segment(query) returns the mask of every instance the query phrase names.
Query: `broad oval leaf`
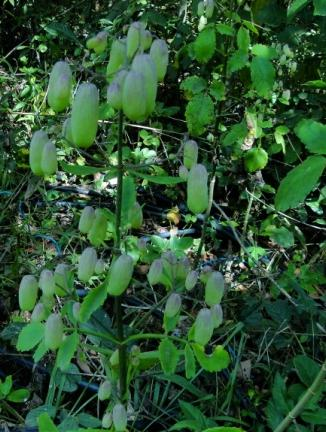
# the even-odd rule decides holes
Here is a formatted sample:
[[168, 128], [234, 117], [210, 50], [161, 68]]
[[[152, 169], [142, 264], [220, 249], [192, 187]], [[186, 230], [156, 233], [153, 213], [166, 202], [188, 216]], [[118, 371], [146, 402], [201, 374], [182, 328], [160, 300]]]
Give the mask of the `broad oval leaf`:
[[21, 331], [18, 337], [17, 346], [17, 351], [28, 351], [32, 349], [40, 342], [43, 337], [44, 333], [44, 324], [37, 322], [31, 322], [24, 327]]
[[96, 311], [104, 302], [108, 296], [107, 291], [107, 284], [103, 283], [89, 292], [85, 298], [80, 308], [79, 314], [79, 318], [81, 322], [86, 322], [91, 317], [92, 313]]
[[206, 63], [213, 57], [216, 47], [216, 35], [214, 27], [208, 27], [201, 32], [200, 32], [196, 39], [194, 43], [194, 52], [196, 60], [201, 63]]
[[311, 119], [304, 119], [298, 123], [294, 130], [296, 134], [310, 152], [320, 154], [326, 154], [326, 125], [318, 122]]
[[214, 104], [210, 96], [202, 94], [199, 94], [194, 97], [191, 100], [187, 105], [185, 114], [186, 118], [187, 124], [188, 129], [191, 135], [196, 136], [200, 136], [206, 131], [206, 127], [212, 123], [214, 119]]
[[326, 166], [326, 158], [319, 156], [310, 156], [302, 163], [290, 171], [281, 182], [275, 197], [275, 206], [277, 210], [282, 211], [297, 207], [301, 203], [302, 203], [306, 197], [316, 185]]
[[272, 63], [268, 59], [264, 57], [254, 57], [251, 63], [251, 76], [253, 87], [257, 92], [260, 97], [267, 98], [270, 96], [274, 84], [275, 78], [275, 70]]
[[74, 354], [77, 348], [79, 342], [79, 338], [77, 332], [75, 332], [65, 338], [62, 343], [58, 351], [57, 356], [56, 362], [58, 367], [62, 370], [66, 370], [67, 369]]

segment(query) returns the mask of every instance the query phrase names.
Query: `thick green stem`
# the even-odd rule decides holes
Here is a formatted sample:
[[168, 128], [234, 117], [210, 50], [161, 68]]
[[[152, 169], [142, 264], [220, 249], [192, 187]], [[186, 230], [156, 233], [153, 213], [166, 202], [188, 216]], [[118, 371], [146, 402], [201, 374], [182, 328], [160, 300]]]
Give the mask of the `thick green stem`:
[[312, 384], [303, 395], [300, 399], [296, 405], [288, 414], [277, 427], [273, 432], [282, 432], [286, 430], [292, 422], [297, 418], [307, 405], [310, 400], [317, 392], [320, 387], [323, 383], [326, 377], [326, 361], [325, 361], [315, 379]]
[[[116, 236], [115, 245], [115, 253], [116, 255], [120, 253], [121, 243], [121, 221], [122, 207], [123, 185], [123, 114], [121, 110], [119, 114], [118, 149], [118, 167], [117, 186], [116, 209], [116, 219], [115, 232]], [[117, 338], [120, 343], [118, 350], [119, 350], [119, 371], [120, 397], [121, 401], [123, 401], [126, 395], [127, 389], [127, 363], [126, 348], [123, 344], [124, 338], [123, 324], [122, 297], [124, 296], [115, 297], [115, 306], [114, 304], [117, 332]]]

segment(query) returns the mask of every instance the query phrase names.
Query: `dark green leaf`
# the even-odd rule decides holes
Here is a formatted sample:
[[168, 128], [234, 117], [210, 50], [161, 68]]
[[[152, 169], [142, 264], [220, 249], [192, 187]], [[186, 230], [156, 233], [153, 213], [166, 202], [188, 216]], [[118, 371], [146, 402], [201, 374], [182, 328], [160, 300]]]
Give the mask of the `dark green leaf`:
[[275, 70], [272, 64], [269, 60], [264, 57], [253, 57], [251, 64], [251, 75], [253, 87], [257, 92], [259, 96], [266, 98], [270, 97], [272, 89], [274, 84], [275, 76]]
[[299, 377], [303, 384], [305, 384], [308, 388], [312, 384], [318, 373], [319, 373], [320, 367], [315, 361], [308, 357], [304, 355], [297, 355], [293, 360], [297, 373]]
[[37, 420], [38, 425], [39, 429], [39, 432], [57, 432], [58, 430], [56, 426], [54, 424], [52, 420], [47, 412], [42, 412], [44, 413], [40, 414]]
[[212, 27], [206, 27], [203, 31], [199, 33], [194, 43], [194, 49], [195, 57], [199, 63], [206, 63], [213, 57], [216, 47], [216, 38], [215, 29]]
[[195, 76], [190, 76], [183, 80], [180, 86], [180, 89], [186, 93], [189, 97], [191, 97], [196, 94], [198, 94], [202, 92], [206, 89], [207, 85], [206, 81], [201, 77]]
[[250, 38], [249, 31], [243, 27], [241, 26], [237, 34], [237, 45], [239, 50], [243, 52], [248, 52], [249, 47], [250, 43]]
[[304, 411], [301, 415], [301, 417], [305, 422], [316, 425], [326, 425], [326, 409], [322, 408], [318, 408], [318, 410], [314, 411], [307, 411], [309, 410]]
[[314, 15], [321, 16], [326, 16], [326, 4], [325, 0], [313, 0], [314, 6]]
[[311, 1], [309, 0], [296, 0], [292, 1], [290, 6], [287, 11], [287, 17], [288, 21], [291, 21], [307, 4]]
[[185, 181], [178, 177], [162, 176], [157, 176], [143, 173], [136, 171], [132, 171], [132, 174], [139, 177], [149, 181], [150, 182], [158, 184], [167, 185], [173, 185], [183, 182]]
[[92, 175], [100, 172], [104, 172], [109, 170], [109, 168], [101, 167], [97, 167], [78, 165], [68, 164], [63, 161], [62, 160], [61, 165], [63, 170], [68, 173], [79, 176], [83, 176]]
[[326, 166], [326, 158], [319, 156], [310, 156], [302, 163], [290, 171], [284, 179], [282, 180], [275, 197], [275, 208], [280, 211], [285, 211], [291, 208], [294, 208], [304, 201], [306, 197], [316, 185]]
[[196, 363], [195, 359], [191, 346], [188, 344], [187, 344], [184, 351], [185, 361], [185, 366], [186, 378], [189, 379], [193, 378], [195, 376], [196, 372]]
[[227, 64], [227, 75], [229, 76], [233, 73], [238, 71], [242, 69], [247, 65], [248, 61], [248, 56], [247, 52], [244, 52], [240, 50], [238, 50], [233, 53], [231, 57], [229, 57]]
[[191, 135], [195, 136], [199, 136], [203, 134], [206, 130], [207, 126], [213, 122], [214, 118], [214, 105], [212, 99], [207, 95], [200, 94], [195, 96], [188, 104], [186, 108], [186, 113], [185, 113], [187, 124], [188, 129]]
[[30, 395], [30, 391], [26, 389], [17, 389], [19, 390], [15, 390], [8, 395], [7, 400], [11, 402], [20, 403], [26, 402], [29, 399]]
[[304, 119], [298, 123], [294, 130], [296, 134], [310, 152], [320, 154], [326, 154], [326, 125], [318, 122], [311, 119]]

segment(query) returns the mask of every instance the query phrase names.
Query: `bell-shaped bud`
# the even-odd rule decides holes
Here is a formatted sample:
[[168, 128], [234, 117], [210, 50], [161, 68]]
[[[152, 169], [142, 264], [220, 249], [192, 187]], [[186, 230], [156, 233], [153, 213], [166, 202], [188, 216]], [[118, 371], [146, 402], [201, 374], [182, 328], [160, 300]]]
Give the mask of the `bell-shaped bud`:
[[45, 324], [44, 335], [44, 344], [47, 349], [54, 350], [58, 349], [61, 345], [63, 338], [63, 333], [64, 329], [62, 320], [60, 314], [52, 313], [47, 319]]
[[115, 73], [121, 68], [125, 65], [127, 58], [126, 44], [126, 40], [124, 39], [116, 39], [118, 40], [114, 40], [111, 47], [109, 60], [106, 73], [108, 81], [110, 82]]
[[47, 269], [43, 269], [40, 275], [39, 282], [39, 286], [41, 289], [44, 295], [49, 297], [54, 295], [55, 289], [55, 280], [53, 272]]
[[207, 18], [211, 18], [213, 16], [215, 4], [214, 5], [214, 0], [204, 0], [205, 8], [205, 15]]
[[184, 142], [183, 155], [183, 162], [186, 168], [190, 169], [194, 166], [193, 165], [197, 164], [198, 154], [198, 146], [195, 140], [188, 140]]
[[187, 205], [190, 211], [196, 214], [204, 212], [208, 206], [208, 174], [206, 169], [204, 165], [200, 164], [194, 164], [189, 173], [187, 181]]
[[111, 428], [113, 420], [112, 419], [112, 414], [110, 413], [105, 413], [102, 419], [102, 427], [106, 429], [107, 429]]
[[72, 75], [71, 70], [69, 66], [66, 62], [62, 61], [58, 61], [54, 66], [51, 72], [49, 82], [47, 97], [49, 106], [56, 112], [60, 112], [64, 110], [68, 106], [70, 102], [70, 98], [72, 87]]
[[43, 130], [39, 130], [34, 133], [30, 144], [29, 155], [29, 161], [30, 167], [33, 173], [38, 176], [44, 176], [41, 164], [42, 160], [42, 156], [44, 148], [49, 139], [48, 135]]
[[57, 158], [57, 154], [55, 145], [52, 141], [48, 141], [45, 145], [43, 149], [41, 160], [41, 168], [43, 172], [43, 175], [52, 175], [56, 173], [58, 168]]
[[133, 22], [129, 27], [127, 34], [127, 40], [126, 44], [127, 48], [127, 57], [130, 61], [132, 59], [138, 50], [141, 46], [141, 38], [142, 34], [144, 31], [144, 26], [142, 23], [138, 22]]
[[112, 416], [113, 422], [114, 427], [116, 432], [123, 432], [126, 430], [127, 424], [127, 413], [125, 408], [122, 404], [118, 403], [113, 408]]
[[205, 346], [210, 340], [213, 334], [214, 326], [212, 315], [210, 309], [204, 308], [199, 311], [194, 324], [194, 338], [195, 342]]
[[82, 253], [79, 259], [78, 268], [78, 278], [85, 283], [89, 281], [89, 280], [93, 275], [95, 271], [95, 268], [97, 260], [97, 254], [95, 249], [91, 247], [87, 247]]
[[102, 274], [104, 272], [105, 268], [105, 261], [102, 259], [98, 259], [95, 266], [95, 274], [98, 275]]
[[151, 46], [152, 42], [152, 35], [150, 31], [148, 30], [143, 30], [141, 33], [140, 43], [141, 47], [142, 50], [144, 51], [148, 50]]
[[198, 3], [197, 10], [197, 14], [200, 18], [203, 14], [204, 16], [205, 11], [205, 8], [204, 3], [205, 2], [201, 1]]
[[214, 271], [209, 276], [206, 283], [205, 288], [205, 301], [208, 306], [212, 306], [216, 304], [220, 303], [224, 293], [224, 278], [222, 274], [220, 272]]
[[147, 275], [148, 280], [151, 285], [155, 285], [161, 283], [163, 275], [163, 260], [161, 259], [155, 259], [152, 263], [150, 267], [149, 271]]
[[220, 326], [223, 321], [223, 312], [222, 308], [220, 304], [215, 304], [215, 305], [211, 307], [211, 313], [213, 321], [214, 328], [216, 328]]
[[96, 247], [100, 246], [104, 241], [106, 237], [107, 229], [107, 223], [108, 225], [107, 218], [105, 212], [101, 209], [96, 209], [95, 212], [95, 218], [88, 234], [88, 238], [92, 245]]
[[134, 268], [133, 260], [130, 256], [126, 254], [122, 254], [113, 262], [110, 269], [108, 287], [108, 292], [110, 295], [117, 296], [121, 295], [127, 288], [131, 280]]
[[179, 168], [179, 177], [184, 180], [187, 181], [188, 176], [189, 172], [187, 168], [183, 165], [182, 164]]
[[185, 283], [185, 287], [187, 291], [191, 291], [194, 288], [198, 281], [198, 272], [194, 270], [187, 274]]
[[98, 392], [98, 399], [102, 401], [107, 400], [110, 398], [112, 391], [112, 385], [110, 381], [106, 380], [100, 384]]
[[150, 55], [154, 61], [156, 68], [158, 81], [163, 81], [164, 78], [166, 73], [169, 59], [169, 56], [168, 47], [165, 41], [161, 39], [157, 39], [153, 41], [153, 42], [150, 49]]
[[157, 91], [157, 77], [156, 66], [152, 58], [149, 54], [139, 54], [134, 57], [132, 64], [131, 69], [136, 72], [143, 75], [144, 79], [145, 87], [145, 91], [147, 107], [146, 116], [150, 115], [154, 110], [155, 106]]
[[122, 109], [122, 101], [123, 87], [125, 79], [128, 73], [127, 70], [122, 70], [118, 72], [117, 73], [115, 77], [108, 87], [107, 94], [107, 98], [108, 102], [114, 109], [118, 110]]
[[90, 206], [85, 206], [80, 216], [78, 228], [80, 232], [84, 234], [88, 234], [91, 229], [92, 226], [95, 219], [95, 212], [94, 208]]
[[31, 321], [34, 322], [40, 322], [46, 319], [46, 310], [45, 306], [41, 303], [37, 303], [35, 306], [31, 315]]
[[205, 17], [204, 15], [200, 17], [198, 25], [198, 31], [200, 32], [204, 29], [207, 24], [207, 20], [206, 15]]
[[35, 305], [37, 298], [38, 288], [38, 284], [36, 278], [32, 275], [24, 275], [20, 283], [18, 296], [19, 298], [19, 306], [22, 311], [32, 311]]
[[74, 144], [78, 147], [83, 148], [88, 148], [93, 144], [96, 137], [99, 117], [99, 95], [98, 90], [94, 84], [90, 83], [81, 83], [78, 88], [72, 105], [71, 120], [71, 130]]
[[126, 76], [123, 88], [122, 101], [122, 107], [123, 111], [127, 118], [133, 121], [140, 122], [145, 120], [147, 116], [148, 109], [147, 104], [147, 96], [145, 88], [145, 80], [143, 74], [132, 70], [130, 70]]
[[166, 317], [171, 318], [177, 315], [179, 312], [181, 308], [181, 297], [180, 295], [176, 293], [172, 293], [168, 298], [166, 304], [164, 313]]
[[119, 351], [120, 350], [116, 349], [111, 356], [109, 360], [110, 361], [110, 365], [113, 367], [117, 367], [119, 364]]
[[107, 34], [105, 31], [101, 31], [95, 36], [88, 39], [86, 44], [87, 48], [91, 50], [92, 48], [96, 54], [100, 54], [104, 52], [107, 46]]

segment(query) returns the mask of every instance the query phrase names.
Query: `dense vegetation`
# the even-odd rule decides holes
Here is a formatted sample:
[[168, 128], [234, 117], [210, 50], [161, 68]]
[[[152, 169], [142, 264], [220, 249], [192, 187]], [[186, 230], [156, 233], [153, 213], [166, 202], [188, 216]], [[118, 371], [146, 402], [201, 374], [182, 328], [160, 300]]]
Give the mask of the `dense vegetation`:
[[[4, 0], [0, 18], [0, 228], [0, 315], [0, 428], [17, 427], [45, 432], [89, 430], [251, 432], [323, 432], [326, 426], [325, 392], [326, 360], [325, 264], [326, 70], [326, 2], [322, 0], [203, 0], [164, 1], [132, 0], [61, 2]], [[124, 60], [113, 61], [117, 49]]]

